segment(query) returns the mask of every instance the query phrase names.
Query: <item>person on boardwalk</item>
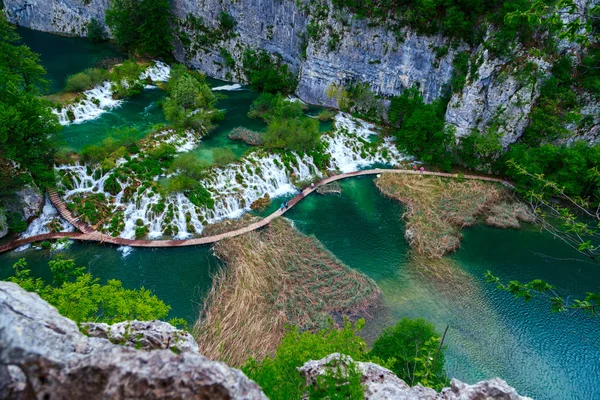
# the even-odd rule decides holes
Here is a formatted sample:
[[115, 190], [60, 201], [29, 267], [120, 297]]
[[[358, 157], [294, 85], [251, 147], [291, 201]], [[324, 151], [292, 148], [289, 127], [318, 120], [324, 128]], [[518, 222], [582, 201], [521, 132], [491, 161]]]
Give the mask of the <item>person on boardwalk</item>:
[[311, 182], [311, 189], [314, 189], [315, 185], [314, 182]]
[[285, 203], [282, 203], [280, 207], [280, 210], [283, 211], [285, 206]]
[[417, 172], [417, 165], [415, 164], [413, 164], [413, 168], [414, 172]]
[[287, 201], [284, 203], [286, 210], [289, 206], [289, 205]]
[[425, 170], [424, 167], [421, 167], [420, 170], [421, 175], [424, 171]]

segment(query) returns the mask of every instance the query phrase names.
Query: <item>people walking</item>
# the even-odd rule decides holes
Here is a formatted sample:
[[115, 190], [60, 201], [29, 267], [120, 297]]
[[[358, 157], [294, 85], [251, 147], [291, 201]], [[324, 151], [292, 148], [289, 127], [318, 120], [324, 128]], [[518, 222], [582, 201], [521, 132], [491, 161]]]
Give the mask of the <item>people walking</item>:
[[424, 171], [425, 170], [424, 167], [421, 167], [420, 170], [421, 175]]

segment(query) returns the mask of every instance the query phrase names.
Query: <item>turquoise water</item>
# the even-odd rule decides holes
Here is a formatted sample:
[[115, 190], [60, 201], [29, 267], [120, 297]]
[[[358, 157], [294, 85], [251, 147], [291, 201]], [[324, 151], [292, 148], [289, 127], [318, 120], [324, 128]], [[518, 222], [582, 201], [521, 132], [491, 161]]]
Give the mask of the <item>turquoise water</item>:
[[47, 73], [46, 77], [51, 82], [49, 94], [63, 90], [67, 76], [80, 72], [84, 69], [97, 66], [101, 60], [109, 58], [122, 58], [126, 56], [113, 45], [107, 42], [101, 43], [93, 43], [86, 39], [82, 38], [65, 37], [46, 33], [25, 28], [19, 27], [15, 30], [22, 37], [22, 42], [28, 46], [35, 52], [40, 54], [41, 62]]
[[[363, 333], [369, 342], [384, 328], [404, 316], [425, 318], [433, 322], [441, 332], [449, 324], [446, 370], [449, 375], [471, 383], [481, 379], [499, 376], [518, 389], [521, 394], [540, 399], [600, 399], [597, 380], [600, 375], [600, 325], [597, 320], [580, 315], [551, 315], [545, 302], [535, 299], [528, 304], [516, 300], [484, 283], [483, 275], [488, 269], [505, 280], [542, 278], [557, 286], [562, 295], [582, 296], [586, 291], [597, 291], [600, 284], [600, 267], [583, 262], [570, 248], [535, 229], [501, 230], [479, 226], [465, 230], [462, 248], [443, 265], [428, 263], [419, 265], [411, 261], [403, 235], [402, 206], [380, 195], [369, 177], [342, 181], [343, 194], [328, 196], [312, 195], [286, 214], [302, 232], [314, 235], [341, 260], [375, 279], [383, 292], [384, 307], [376, 311]], [[211, 282], [211, 276], [219, 265], [210, 247], [163, 249], [136, 249], [125, 258], [116, 247], [91, 244], [75, 244], [63, 254], [75, 259], [103, 280], [114, 278], [121, 279], [127, 288], [147, 287], [172, 307], [170, 317], [179, 316], [193, 323]], [[65, 129], [63, 135], [68, 146], [78, 149], [87, 144], [100, 142], [114, 126], [136, 125], [142, 131], [162, 121], [162, 112], [155, 104], [165, 92], [153, 89], [129, 100], [122, 106], [96, 120]], [[222, 93], [229, 96], [219, 102], [219, 107], [227, 110], [226, 119], [205, 139], [195, 153], [210, 162], [215, 148], [230, 147], [238, 157], [250, 147], [228, 139], [227, 134], [238, 125], [258, 130], [266, 128], [262, 121], [247, 119], [246, 112], [256, 93], [242, 90]], [[50, 74], [67, 76], [59, 67], [75, 72], [89, 66], [91, 57], [102, 50], [82, 39], [62, 38], [28, 30], [26, 40], [46, 51], [42, 59]], [[0, 279], [10, 275], [12, 264], [21, 257], [25, 257], [36, 275], [48, 278], [47, 262], [50, 256], [47, 251], [29, 250], [0, 255]], [[80, 60], [60, 64], [60, 54], [80, 54]], [[56, 46], [73, 47], [69, 49], [41, 46], [55, 40]], [[213, 87], [226, 83], [208, 80]], [[71, 65], [80, 63], [76, 70]]]

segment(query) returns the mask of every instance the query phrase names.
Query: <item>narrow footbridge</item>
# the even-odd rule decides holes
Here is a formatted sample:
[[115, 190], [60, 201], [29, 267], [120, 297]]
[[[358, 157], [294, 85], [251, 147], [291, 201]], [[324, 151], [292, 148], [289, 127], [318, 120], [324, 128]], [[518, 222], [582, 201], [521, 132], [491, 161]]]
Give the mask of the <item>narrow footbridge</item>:
[[[43, 234], [16, 240], [0, 246], [0, 253], [8, 251], [27, 244], [54, 239], [67, 238], [75, 240], [104, 243], [122, 246], [141, 247], [174, 247], [191, 246], [215, 243], [224, 239], [235, 237], [258, 229], [267, 225], [273, 220], [282, 215], [307, 196], [315, 191], [319, 186], [347, 178], [368, 175], [374, 175], [386, 173], [412, 174], [419, 175], [429, 175], [452, 178], [459, 178], [458, 174], [425, 171], [420, 172], [404, 169], [371, 169], [337, 175], [326, 178], [316, 183], [314, 188], [309, 187], [305, 189], [288, 202], [288, 209], [279, 209], [261, 220], [239, 229], [211, 236], [179, 240], [139, 240], [114, 237], [97, 231], [92, 227], [83, 222], [72, 214], [55, 190], [49, 190], [49, 199], [62, 217], [76, 228], [80, 232], [64, 232]], [[464, 175], [460, 178], [511, 184], [504, 180], [497, 178], [473, 175]]]

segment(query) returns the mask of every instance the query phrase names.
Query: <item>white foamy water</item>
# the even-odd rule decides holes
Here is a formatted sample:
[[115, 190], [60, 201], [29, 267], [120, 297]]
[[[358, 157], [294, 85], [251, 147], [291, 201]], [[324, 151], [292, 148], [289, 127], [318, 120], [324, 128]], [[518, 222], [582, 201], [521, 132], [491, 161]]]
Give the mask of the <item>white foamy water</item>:
[[[58, 231], [63, 232], [71, 232], [76, 231], [74, 227], [60, 216], [47, 197], [46, 196], [44, 206], [40, 215], [30, 223], [26, 230], [21, 235], [22, 239], [42, 234], [50, 233], [51, 231], [48, 225], [54, 222], [58, 223], [59, 227]], [[32, 245], [25, 245], [16, 249], [15, 251], [22, 251], [30, 247]]]
[[170, 66], [160, 61], [153, 61], [151, 65], [140, 75], [140, 79], [144, 80], [148, 78], [154, 82], [165, 82], [169, 80], [171, 70]]
[[234, 84], [230, 85], [225, 85], [212, 88], [213, 91], [237, 91], [242, 89], [242, 85], [240, 84]]
[[376, 126], [365, 121], [355, 119], [344, 113], [338, 113], [334, 119], [335, 130], [332, 134], [323, 136], [322, 139], [328, 147], [327, 151], [331, 156], [331, 163], [330, 170], [345, 173], [356, 171], [374, 164], [382, 164], [395, 165], [404, 160], [408, 160], [410, 158], [403, 155], [398, 151], [392, 138], [385, 138], [383, 144], [374, 147], [369, 141], [370, 136], [378, 135]]
[[[133, 178], [125, 177], [118, 181], [121, 190], [114, 196], [104, 191], [104, 185], [111, 172], [79, 165], [57, 166], [56, 170], [68, 174], [73, 183], [73, 188], [64, 191], [66, 200], [76, 195], [104, 192], [108, 205], [114, 213], [118, 211], [122, 212], [125, 227], [119, 235], [124, 238], [134, 238], [139, 224], [146, 226], [149, 239], [157, 239], [168, 235], [181, 240], [201, 233], [205, 225], [227, 218], [236, 218], [250, 210], [251, 203], [267, 194], [273, 198], [297, 192], [295, 182], [319, 179], [321, 175], [314, 163], [312, 157], [295, 155], [286, 164], [280, 155], [269, 154], [260, 150], [245, 157], [237, 163], [209, 170], [205, 179], [200, 182], [214, 200], [214, 208], [196, 206], [182, 193], [173, 194], [164, 198], [151, 187], [141, 191], [135, 191], [128, 199], [124, 190], [134, 184]], [[330, 171], [350, 172], [375, 164], [395, 165], [406, 159], [396, 148], [392, 139], [388, 138], [377, 144], [370, 143], [367, 138], [378, 133], [374, 125], [354, 119], [345, 114], [339, 114], [335, 121], [335, 132], [322, 137], [331, 155]], [[174, 135], [173, 131], [168, 130], [156, 134], [155, 141], [174, 144], [179, 151], [186, 151], [197, 145], [199, 139], [189, 132], [182, 136]], [[131, 249], [123, 246], [122, 250], [125, 256]], [[166, 178], [164, 174], [153, 179]]]
[[[68, 125], [72, 123], [77, 124], [97, 118], [106, 111], [117, 107], [122, 104], [122, 100], [114, 100], [112, 94], [111, 83], [107, 81], [100, 85], [92, 89], [83, 92], [82, 97], [86, 97], [78, 102], [69, 104], [65, 106], [59, 111], [55, 109], [53, 112], [58, 116], [60, 125]], [[72, 112], [74, 118], [72, 121], [69, 117], [69, 111]]]
[[[107, 81], [104, 83], [82, 93], [82, 99], [78, 102], [65, 105], [60, 111], [54, 108], [53, 112], [58, 116], [60, 125], [77, 124], [97, 118], [104, 113], [121, 105], [124, 100], [117, 100], [113, 99], [113, 91], [111, 82]], [[140, 75], [140, 80], [145, 80], [149, 78], [152, 82], [164, 82], [168, 80], [170, 75], [170, 66], [159, 61], [154, 61], [152, 65], [145, 69]], [[146, 85], [144, 89], [156, 89], [155, 85]], [[73, 121], [68, 117], [71, 111], [74, 118]]]

